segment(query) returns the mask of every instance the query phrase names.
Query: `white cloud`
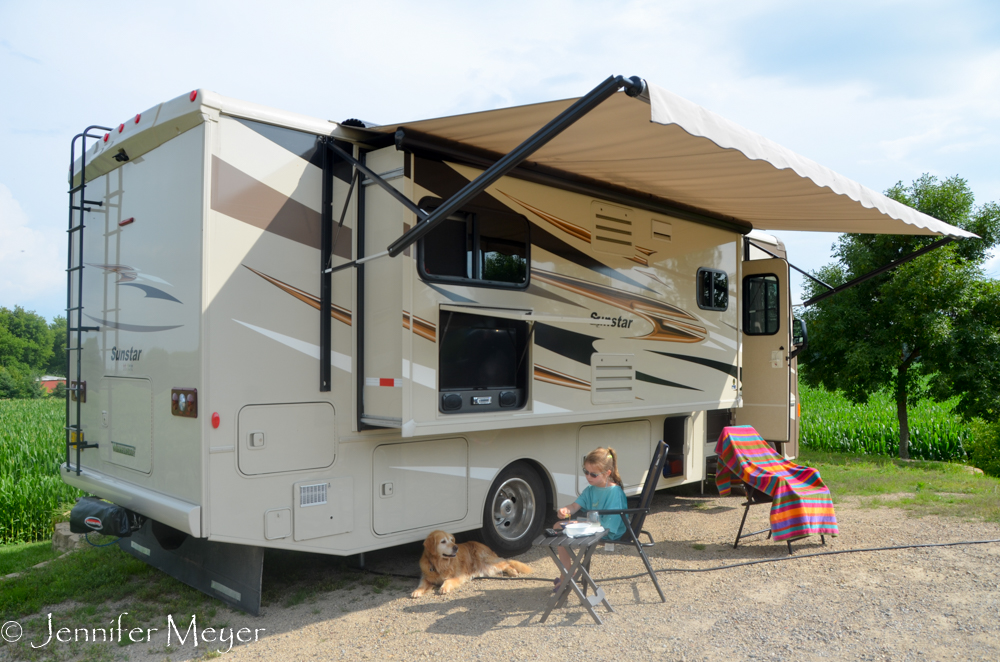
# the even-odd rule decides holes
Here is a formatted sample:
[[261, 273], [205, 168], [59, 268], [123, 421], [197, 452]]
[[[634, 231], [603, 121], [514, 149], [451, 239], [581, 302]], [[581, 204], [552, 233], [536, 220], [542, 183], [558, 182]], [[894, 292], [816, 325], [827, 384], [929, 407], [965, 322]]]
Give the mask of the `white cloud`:
[[7, 186], [0, 184], [0, 306], [10, 308], [40, 297], [54, 298], [62, 294], [65, 282], [65, 247], [53, 241], [52, 234], [39, 231], [30, 226], [28, 217]]

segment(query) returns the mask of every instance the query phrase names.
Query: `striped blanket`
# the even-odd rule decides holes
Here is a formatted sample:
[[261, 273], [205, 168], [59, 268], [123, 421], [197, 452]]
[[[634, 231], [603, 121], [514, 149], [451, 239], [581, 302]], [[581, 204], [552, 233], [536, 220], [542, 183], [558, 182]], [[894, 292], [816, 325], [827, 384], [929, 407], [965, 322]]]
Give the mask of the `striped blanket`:
[[830, 492], [815, 469], [798, 465], [784, 459], [750, 426], [725, 427], [716, 445], [718, 460], [716, 480], [721, 496], [729, 495], [732, 484], [742, 481], [771, 496], [773, 500], [770, 515], [770, 522], [773, 539], [779, 541], [817, 534], [837, 536], [838, 529]]

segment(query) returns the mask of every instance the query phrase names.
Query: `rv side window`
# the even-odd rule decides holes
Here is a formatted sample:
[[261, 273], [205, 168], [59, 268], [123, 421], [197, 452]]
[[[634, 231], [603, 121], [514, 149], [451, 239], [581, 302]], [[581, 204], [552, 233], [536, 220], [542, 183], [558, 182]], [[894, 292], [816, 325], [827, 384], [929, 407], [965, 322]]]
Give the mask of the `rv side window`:
[[697, 302], [700, 309], [724, 311], [728, 309], [728, 276], [724, 271], [706, 268], [700, 268], [697, 273]]
[[529, 250], [528, 221], [523, 216], [485, 209], [472, 212], [455, 214], [444, 221], [421, 241], [418, 249], [419, 271], [424, 280], [442, 282], [460, 282], [479, 286], [505, 288], [527, 288], [529, 273]]
[[749, 335], [773, 335], [779, 331], [779, 292], [777, 276], [768, 274], [748, 276], [744, 280], [744, 332]]

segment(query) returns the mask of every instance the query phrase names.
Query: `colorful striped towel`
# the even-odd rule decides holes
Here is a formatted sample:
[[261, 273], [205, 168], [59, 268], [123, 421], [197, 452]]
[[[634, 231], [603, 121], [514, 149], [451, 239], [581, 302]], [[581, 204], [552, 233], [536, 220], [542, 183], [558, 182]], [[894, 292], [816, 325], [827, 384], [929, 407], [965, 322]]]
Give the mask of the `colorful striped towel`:
[[734, 482], [742, 481], [773, 497], [770, 515], [772, 538], [777, 541], [818, 534], [836, 536], [838, 528], [829, 490], [822, 481], [819, 472], [813, 468], [797, 465], [779, 456], [771, 446], [750, 426], [725, 427], [716, 445], [718, 464], [716, 480], [721, 495], [727, 496]]

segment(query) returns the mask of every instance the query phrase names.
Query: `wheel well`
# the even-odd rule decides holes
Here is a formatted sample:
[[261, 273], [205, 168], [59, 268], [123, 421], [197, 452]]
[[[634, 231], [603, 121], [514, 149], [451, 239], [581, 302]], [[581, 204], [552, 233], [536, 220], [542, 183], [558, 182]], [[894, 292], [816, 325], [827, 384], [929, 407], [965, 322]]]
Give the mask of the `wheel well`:
[[545, 508], [544, 512], [546, 516], [554, 507], [555, 494], [550, 473], [546, 468], [537, 461], [527, 458], [521, 458], [508, 463], [501, 471], [516, 462], [523, 462], [532, 468], [539, 477], [543, 485], [545, 492]]

